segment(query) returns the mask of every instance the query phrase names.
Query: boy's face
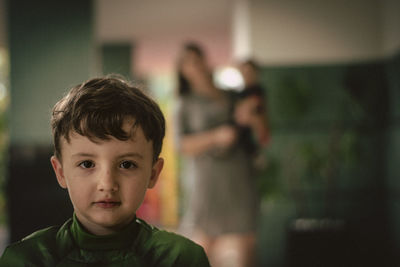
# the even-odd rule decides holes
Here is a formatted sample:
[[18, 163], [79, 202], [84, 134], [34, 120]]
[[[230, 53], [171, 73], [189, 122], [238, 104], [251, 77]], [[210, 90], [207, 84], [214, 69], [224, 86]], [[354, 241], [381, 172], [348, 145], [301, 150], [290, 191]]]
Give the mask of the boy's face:
[[[70, 134], [70, 140], [69, 144], [64, 138], [61, 139], [62, 161], [52, 156], [51, 161], [60, 185], [68, 190], [77, 218], [86, 229], [93, 234], [100, 235], [112, 234], [131, 222], [143, 200], [147, 188], [154, 187], [163, 166], [163, 159], [159, 159], [153, 164], [153, 149], [152, 142], [146, 140], [141, 127], [137, 127], [132, 137], [125, 142], [112, 137], [108, 140], [97, 140], [93, 142], [89, 139], [74, 132]], [[127, 121], [122, 128], [129, 133], [132, 121]]]

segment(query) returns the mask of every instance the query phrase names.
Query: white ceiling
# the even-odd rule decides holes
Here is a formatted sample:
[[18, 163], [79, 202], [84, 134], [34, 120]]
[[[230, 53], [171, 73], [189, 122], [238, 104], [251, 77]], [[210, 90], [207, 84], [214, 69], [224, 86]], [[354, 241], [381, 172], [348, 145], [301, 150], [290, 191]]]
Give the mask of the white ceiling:
[[135, 69], [144, 72], [165, 71], [173, 68], [179, 50], [183, 42], [190, 40], [199, 41], [205, 48], [212, 64], [223, 64], [231, 58], [231, 36], [232, 4], [234, 0], [170, 0], [166, 1], [158, 0], [96, 0], [95, 16], [96, 38], [98, 43], [113, 42], [132, 42], [135, 47]]
[[129, 39], [136, 37], [161, 34], [182, 35], [198, 32], [201, 33], [207, 31], [220, 32], [224, 32], [230, 29], [231, 19], [232, 0], [170, 0], [166, 1], [158, 0], [96, 0], [96, 31], [97, 37], [101, 40], [114, 40]]

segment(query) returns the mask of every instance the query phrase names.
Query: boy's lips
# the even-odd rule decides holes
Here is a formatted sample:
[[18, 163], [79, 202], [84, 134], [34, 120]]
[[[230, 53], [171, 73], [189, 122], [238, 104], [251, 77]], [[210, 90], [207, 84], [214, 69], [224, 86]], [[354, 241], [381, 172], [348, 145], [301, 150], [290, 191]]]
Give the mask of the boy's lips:
[[103, 200], [95, 201], [93, 204], [96, 206], [103, 208], [113, 208], [121, 205], [121, 202], [119, 201], [114, 200], [110, 199], [107, 199]]

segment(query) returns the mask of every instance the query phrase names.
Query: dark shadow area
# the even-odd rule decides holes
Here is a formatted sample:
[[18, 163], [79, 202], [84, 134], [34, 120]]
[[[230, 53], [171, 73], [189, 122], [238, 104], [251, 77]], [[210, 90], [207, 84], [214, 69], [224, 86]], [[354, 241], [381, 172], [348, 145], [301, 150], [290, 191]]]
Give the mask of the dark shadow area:
[[35, 231], [53, 225], [62, 224], [68, 218], [72, 216], [72, 206], [67, 191], [61, 188], [58, 184], [49, 160], [53, 152], [51, 147], [41, 147], [13, 146], [10, 148], [9, 161], [9, 168], [7, 188], [8, 204], [8, 212], [10, 235], [10, 242], [17, 241]]
[[[274, 191], [265, 191], [265, 198], [278, 200], [274, 203], [270, 200], [272, 211], [278, 207], [288, 207], [286, 211], [277, 212], [285, 226], [282, 230], [284, 262], [280, 266], [397, 266], [396, 251], [398, 226], [394, 223], [398, 213], [395, 208], [397, 204], [392, 201], [399, 184], [395, 179], [398, 167], [398, 158], [394, 152], [398, 126], [393, 120], [398, 112], [396, 96], [399, 91], [393, 60], [383, 60], [362, 63], [325, 66], [307, 66], [272, 68], [264, 68], [264, 78], [269, 87], [269, 103], [271, 121], [272, 141], [267, 154], [270, 163], [262, 179], [274, 185]], [[313, 223], [305, 228], [292, 226], [301, 219]], [[328, 220], [342, 222], [340, 227], [323, 224]], [[268, 263], [268, 257], [278, 262], [272, 255], [267, 255], [263, 262]], [[268, 224], [268, 216], [275, 216], [267, 213], [265, 220]]]
[[380, 223], [368, 222], [363, 221], [356, 223], [344, 225], [340, 227], [318, 227], [311, 229], [290, 229], [288, 232], [288, 238], [287, 257], [286, 266], [291, 267], [307, 267], [311, 266], [316, 267], [329, 267], [374, 266], [394, 266], [394, 255], [390, 241], [386, 238], [388, 235], [387, 226], [385, 229]]

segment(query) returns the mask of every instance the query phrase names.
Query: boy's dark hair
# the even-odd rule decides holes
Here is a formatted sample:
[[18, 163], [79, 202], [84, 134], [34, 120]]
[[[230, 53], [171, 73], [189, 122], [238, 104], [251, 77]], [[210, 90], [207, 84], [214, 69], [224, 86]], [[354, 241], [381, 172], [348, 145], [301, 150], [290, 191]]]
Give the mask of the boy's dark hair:
[[142, 128], [146, 139], [153, 142], [153, 161], [157, 160], [161, 151], [163, 139], [165, 135], [165, 119], [157, 103], [150, 98], [137, 88], [120, 78], [114, 77], [107, 77], [103, 78], [95, 78], [87, 81], [72, 88], [69, 93], [56, 103], [53, 109], [51, 120], [51, 124], [54, 142], [55, 156], [61, 160], [61, 151], [60, 140], [62, 136], [69, 142], [70, 133], [73, 131], [92, 140], [96, 139], [107, 140], [112, 136], [120, 140], [128, 140], [131, 136], [131, 132], [125, 132], [122, 128], [123, 124], [127, 118], [134, 118], [134, 123], [132, 129], [138, 126]]

